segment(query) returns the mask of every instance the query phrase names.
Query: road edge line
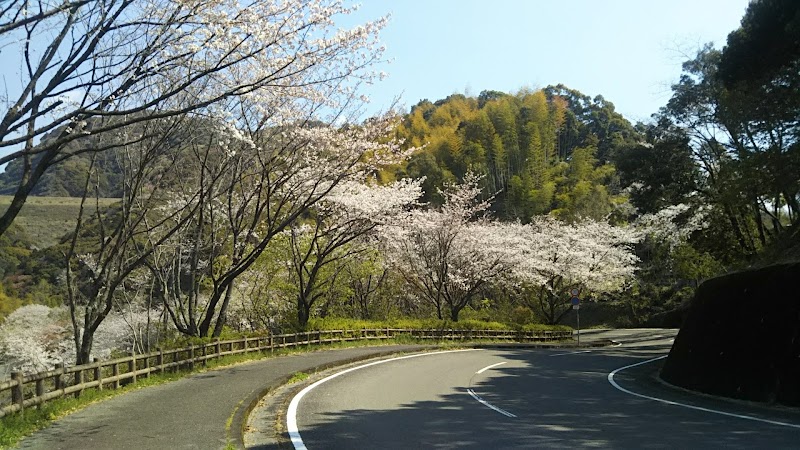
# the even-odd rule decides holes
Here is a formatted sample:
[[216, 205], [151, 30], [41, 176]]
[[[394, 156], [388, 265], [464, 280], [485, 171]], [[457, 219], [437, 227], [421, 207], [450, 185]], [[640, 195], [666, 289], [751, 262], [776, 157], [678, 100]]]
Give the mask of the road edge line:
[[393, 361], [438, 354], [473, 351], [478, 349], [459, 349], [457, 350], [451, 350], [421, 353], [380, 360], [343, 370], [317, 381], [306, 387], [294, 396], [290, 403], [286, 414], [287, 432], [291, 442], [295, 450], [307, 450], [299, 431], [296, 418], [298, 406], [303, 397], [316, 387], [332, 379], [356, 370]]
[[740, 414], [733, 413], [697, 406], [646, 395], [634, 392], [622, 387], [614, 380], [614, 376], [618, 373], [624, 370], [667, 358], [668, 354], [658, 357], [643, 361], [616, 369], [608, 374], [607, 379], [611, 385], [620, 391], [630, 395], [666, 404], [725, 416], [754, 421], [775, 425], [800, 429], [800, 424], [794, 424]]

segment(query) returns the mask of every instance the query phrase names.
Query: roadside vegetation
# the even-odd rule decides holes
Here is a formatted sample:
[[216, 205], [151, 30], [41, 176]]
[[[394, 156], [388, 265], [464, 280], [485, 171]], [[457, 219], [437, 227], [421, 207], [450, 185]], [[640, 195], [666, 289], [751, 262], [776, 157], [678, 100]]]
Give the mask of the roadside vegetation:
[[[351, 10], [333, 1], [291, 2], [277, 9], [270, 0], [204, 2], [130, 2], [51, 0], [0, 25], [0, 35], [29, 70], [20, 82], [30, 87], [0, 110], [0, 147], [15, 149], [0, 158], [6, 169], [0, 180], [0, 192], [7, 194], [0, 212], [0, 368], [30, 372], [133, 352], [245, 333], [275, 334], [320, 329], [409, 326], [475, 329], [544, 329], [573, 323], [572, 292], [589, 305], [583, 324], [675, 326], [701, 282], [729, 271], [796, 258], [800, 244], [799, 45], [772, 52], [773, 43], [796, 42], [798, 4], [777, 0], [754, 2], [724, 48], [701, 47], [686, 63], [669, 101], [646, 123], [633, 124], [617, 112], [610, 100], [562, 85], [508, 92], [486, 90], [474, 97], [458, 94], [362, 120], [356, 87], [379, 78], [372, 65], [383, 57], [378, 39], [385, 17], [344, 32], [335, 23]], [[41, 30], [64, 28], [56, 40], [30, 39]], [[117, 54], [119, 41], [130, 42], [132, 54]]]
[[[439, 342], [426, 339], [416, 339], [405, 335], [388, 339], [336, 342], [324, 344], [313, 344], [282, 348], [267, 352], [257, 352], [225, 356], [207, 361], [205, 365], [197, 365], [194, 371], [184, 369], [173, 372], [153, 374], [148, 377], [140, 377], [135, 383], [122, 386], [118, 389], [106, 389], [102, 390], [90, 389], [83, 391], [80, 397], [68, 397], [45, 403], [37, 408], [27, 408], [23, 413], [13, 414], [0, 418], [0, 449], [13, 447], [24, 437], [48, 425], [52, 421], [97, 402], [138, 389], [174, 381], [192, 374], [243, 363], [281, 356], [318, 351], [322, 349], [338, 349], [368, 346], [387, 346], [399, 344], [409, 345], [414, 344], [450, 348], [471, 345], [466, 341], [445, 341]], [[400, 327], [422, 329], [462, 329], [507, 330], [511, 328], [502, 324], [488, 324], [481, 322], [471, 324], [467, 321], [462, 323], [431, 321], [410, 321], [374, 322], [338, 320], [328, 324], [311, 327], [316, 330], [331, 330], [335, 329], [358, 330], [363, 328], [374, 329], [383, 329]], [[169, 343], [174, 348], [183, 348], [190, 343], [199, 343], [197, 339], [183, 339]], [[288, 382], [293, 383], [305, 380], [311, 375], [303, 372], [297, 372], [292, 375]], [[561, 326], [537, 326], [535, 330], [564, 330], [569, 328]], [[230, 339], [241, 337], [241, 335], [228, 335], [223, 338]], [[481, 342], [492, 342], [485, 339]]]

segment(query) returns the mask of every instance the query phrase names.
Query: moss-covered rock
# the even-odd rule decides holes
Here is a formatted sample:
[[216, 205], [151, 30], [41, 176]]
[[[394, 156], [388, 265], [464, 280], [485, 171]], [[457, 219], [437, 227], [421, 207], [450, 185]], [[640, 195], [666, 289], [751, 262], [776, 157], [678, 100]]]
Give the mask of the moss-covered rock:
[[661, 375], [665, 381], [689, 389], [716, 395], [761, 402], [774, 402], [800, 407], [800, 290], [797, 285], [800, 278], [800, 262], [773, 266], [728, 275], [708, 280], [699, 287], [686, 318], [667, 359]]

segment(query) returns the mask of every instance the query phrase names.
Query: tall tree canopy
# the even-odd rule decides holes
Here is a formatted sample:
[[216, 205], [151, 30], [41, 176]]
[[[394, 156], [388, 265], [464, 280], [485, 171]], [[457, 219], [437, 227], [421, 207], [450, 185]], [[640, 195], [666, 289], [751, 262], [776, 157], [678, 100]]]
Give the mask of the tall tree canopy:
[[492, 209], [503, 218], [529, 221], [533, 215], [551, 213], [569, 220], [584, 217], [602, 219], [609, 215], [619, 199], [620, 190], [613, 166], [609, 164], [620, 149], [638, 143], [642, 138], [639, 132], [615, 110], [613, 104], [599, 96], [594, 99], [561, 85], [535, 91], [524, 89], [515, 94], [492, 91], [482, 91], [476, 99], [457, 94], [434, 103], [424, 100], [414, 106], [396, 133], [411, 146], [427, 146], [411, 158], [408, 163], [396, 176], [425, 177], [423, 201], [442, 203], [437, 194], [444, 184], [459, 181], [469, 172], [481, 174], [485, 197], [493, 196]]

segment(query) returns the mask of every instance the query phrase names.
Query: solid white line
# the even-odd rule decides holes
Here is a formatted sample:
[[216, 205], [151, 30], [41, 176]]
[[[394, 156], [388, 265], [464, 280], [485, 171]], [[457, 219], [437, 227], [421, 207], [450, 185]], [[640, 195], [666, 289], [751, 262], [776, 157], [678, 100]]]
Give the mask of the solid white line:
[[552, 354], [548, 356], [559, 356], [576, 354], [585, 353], [591, 352], [593, 350], [585, 350], [583, 351], [577, 351], [562, 353]]
[[480, 374], [484, 372], [485, 371], [498, 366], [501, 365], [506, 364], [506, 362], [498, 362], [500, 363], [493, 364], [485, 367], [476, 372], [476, 374]]
[[476, 400], [491, 409], [499, 413], [511, 418], [516, 418], [517, 416], [509, 412], [495, 406], [489, 403], [476, 394], [472, 389], [467, 389], [467, 392]]
[[608, 374], [608, 382], [617, 389], [621, 391], [634, 396], [667, 404], [726, 416], [755, 421], [776, 425], [800, 429], [800, 425], [759, 418], [758, 417], [743, 415], [721, 411], [682, 403], [636, 393], [622, 387], [614, 380], [614, 376], [620, 371], [649, 363], [666, 358], [668, 355], [663, 356], [640, 362], [623, 367], [617, 369]]
[[464, 349], [460, 350], [454, 350], [434, 352], [410, 355], [381, 360], [355, 367], [350, 368], [334, 374], [320, 380], [308, 386], [299, 392], [292, 400], [287, 411], [287, 430], [293, 445], [296, 450], [307, 450], [300, 435], [296, 419], [297, 411], [300, 401], [305, 395], [318, 386], [328, 381], [337, 377], [356, 370], [393, 361], [446, 353], [473, 351], [477, 349]]

